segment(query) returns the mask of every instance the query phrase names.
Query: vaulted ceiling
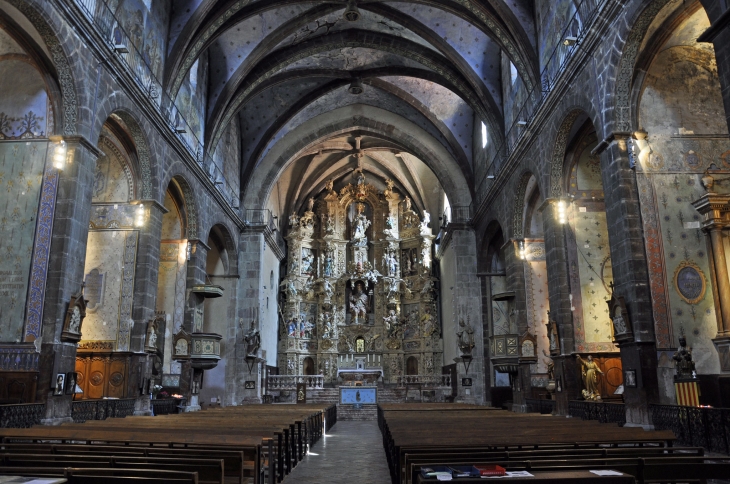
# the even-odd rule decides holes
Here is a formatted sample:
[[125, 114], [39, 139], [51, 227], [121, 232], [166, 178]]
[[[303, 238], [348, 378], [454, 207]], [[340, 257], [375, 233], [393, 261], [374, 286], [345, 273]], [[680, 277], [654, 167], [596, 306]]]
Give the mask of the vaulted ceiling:
[[[531, 0], [413, 0], [409, 1], [349, 0], [308, 1], [294, 0], [175, 0], [172, 7], [164, 87], [174, 98], [198, 58], [208, 60], [207, 97], [205, 102], [204, 137], [208, 153], [215, 149], [231, 120], [239, 119], [241, 138], [241, 187], [244, 193], [255, 178], [254, 173], [274, 148], [308, 123], [321, 123], [322, 115], [350, 106], [368, 106], [389, 111], [437, 142], [466, 180], [472, 180], [475, 124], [485, 122], [491, 139], [498, 143], [504, 131], [502, 104], [502, 56], [510, 59], [527, 89], [539, 81]], [[305, 148], [292, 154], [291, 163], [307, 164], [319, 184], [324, 172], [343, 177], [354, 168], [337, 168], [361, 140], [375, 150], [359, 163], [374, 173], [391, 173], [424, 209], [431, 187], [419, 186], [410, 179], [425, 165], [438, 176], [440, 170], [396, 140], [366, 132], [353, 121], [352, 132], [323, 133]], [[295, 176], [285, 189], [286, 210], [292, 208], [302, 180]], [[352, 94], [352, 84], [362, 83], [362, 94]], [[357, 12], [357, 20], [347, 19], [345, 13]]]

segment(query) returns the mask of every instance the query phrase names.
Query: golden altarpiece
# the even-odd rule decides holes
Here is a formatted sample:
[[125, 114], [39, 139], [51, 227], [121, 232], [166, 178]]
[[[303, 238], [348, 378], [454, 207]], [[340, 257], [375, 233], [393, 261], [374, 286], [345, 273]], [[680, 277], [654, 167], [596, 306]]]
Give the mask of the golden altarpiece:
[[441, 374], [443, 345], [436, 295], [437, 278], [433, 274], [433, 238], [428, 211], [421, 217], [413, 210], [410, 199], [395, 193], [392, 180], [385, 180], [385, 189], [380, 191], [366, 181], [362, 171], [356, 170], [354, 183], [349, 184], [337, 193], [331, 180], [323, 192], [308, 201], [304, 215], [292, 214], [289, 219], [287, 275], [281, 283], [283, 294], [278, 365], [282, 374], [297, 375], [323, 375], [325, 385], [361, 381], [372, 384], [380, 378], [387, 383], [396, 383], [400, 376]]

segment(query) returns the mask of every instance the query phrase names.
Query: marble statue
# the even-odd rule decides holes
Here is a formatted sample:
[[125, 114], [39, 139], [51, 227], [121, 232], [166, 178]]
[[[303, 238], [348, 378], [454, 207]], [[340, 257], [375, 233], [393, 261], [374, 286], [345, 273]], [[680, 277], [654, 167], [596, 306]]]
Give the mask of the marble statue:
[[[350, 296], [350, 312], [352, 317], [351, 322], [353, 324], [362, 324], [367, 322], [367, 316], [369, 304], [369, 297], [366, 292], [363, 282], [358, 282], [355, 287], [355, 291], [352, 292]], [[361, 317], [364, 321], [360, 322]]]
[[366, 247], [368, 242], [366, 234], [367, 229], [370, 227], [371, 223], [363, 213], [364, 208], [364, 204], [358, 204], [357, 207], [358, 214], [355, 218], [354, 224], [353, 237], [352, 241], [354, 246], [361, 247]]
[[459, 320], [459, 325], [460, 329], [456, 332], [458, 339], [458, 345], [463, 355], [470, 355], [475, 345], [474, 334], [473, 336], [474, 331], [472, 327], [468, 322], [466, 324], [463, 320]]

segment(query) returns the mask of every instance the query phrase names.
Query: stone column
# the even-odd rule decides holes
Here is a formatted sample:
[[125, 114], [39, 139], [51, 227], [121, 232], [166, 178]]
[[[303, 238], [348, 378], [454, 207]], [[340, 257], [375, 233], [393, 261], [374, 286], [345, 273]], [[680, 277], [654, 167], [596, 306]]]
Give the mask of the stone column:
[[56, 373], [75, 372], [76, 343], [62, 342], [61, 335], [70, 299], [73, 294], [79, 292], [84, 278], [84, 267], [94, 178], [95, 162], [101, 152], [85, 138], [65, 138], [67, 145], [67, 164], [59, 176], [44, 303], [39, 365], [39, 379], [37, 389], [37, 401], [46, 403], [46, 412], [42, 424], [55, 425], [71, 421], [71, 395], [54, 396], [52, 391]]
[[490, 389], [492, 386], [491, 376], [492, 372], [490, 361], [490, 347], [489, 338], [492, 325], [492, 292], [491, 275], [479, 274], [481, 290], [482, 326], [483, 335], [482, 342], [484, 349], [484, 360], [483, 365], [485, 400], [485, 405], [491, 406], [491, 400]]
[[[449, 356], [455, 351], [459, 356], [451, 360], [456, 362], [458, 395], [456, 401], [476, 403], [483, 406], [485, 399], [484, 378], [483, 373], [485, 352], [484, 352], [480, 281], [477, 275], [477, 259], [476, 238], [473, 230], [469, 225], [451, 223], [444, 241], [448, 246], [447, 250], [452, 250], [455, 263], [451, 268], [453, 272], [449, 275], [449, 279], [453, 280], [453, 299], [454, 315], [443, 314], [444, 318], [456, 317], [458, 321], [443, 320], [444, 333], [459, 330], [459, 319], [469, 323], [473, 330], [474, 346], [468, 372], [458, 350], [458, 340], [456, 350], [446, 348], [450, 341], [455, 341], [455, 337], [444, 334], [444, 363], [450, 360]], [[463, 378], [470, 378], [472, 383], [471, 388], [462, 386]], [[443, 273], [446, 267], [442, 264], [442, 285], [443, 283]]]
[[728, 127], [730, 130], [730, 7], [723, 11], [721, 2], [717, 0], [701, 0], [702, 3], [712, 23], [711, 27], [698, 38], [698, 42], [712, 42], [714, 45], [719, 77], [721, 86]]
[[728, 213], [730, 213], [730, 195], [720, 195], [713, 193], [708, 193], [692, 204], [704, 218], [703, 229], [707, 236], [708, 247], [711, 258], [710, 263], [711, 279], [715, 301], [718, 332], [713, 340], [720, 356], [721, 372], [730, 372], [730, 279], [727, 266], [727, 258], [724, 241], [725, 235], [723, 231], [728, 225]]
[[630, 168], [627, 142], [630, 133], [613, 133], [594, 150], [594, 154], [600, 154], [602, 177], [605, 195], [606, 213], [613, 272], [615, 295], [625, 297], [628, 314], [633, 330], [633, 341], [620, 343], [620, 351], [623, 368], [636, 370], [637, 386], [633, 388], [625, 387], [624, 392], [627, 425], [651, 427], [649, 405], [659, 402], [656, 347], [651, 297], [638, 191], [635, 172]]
[[[264, 226], [246, 227], [241, 236], [239, 247], [239, 266], [242, 278], [239, 293], [239, 316], [244, 322], [259, 321], [259, 316], [263, 270], [263, 265], [265, 241]], [[243, 339], [245, 329], [235, 336], [236, 345], [235, 352], [235, 365], [231, 365], [235, 372], [230, 380], [230, 389], [226, 392], [232, 403], [262, 403], [262, 397], [261, 381], [262, 367], [267, 363], [259, 358], [247, 358], [246, 343]], [[245, 389], [245, 381], [255, 381], [255, 388]], [[274, 359], [277, 355], [266, 355]]]
[[[206, 284], [206, 277], [207, 253], [210, 248], [200, 240], [189, 239], [189, 259], [187, 263], [186, 292], [187, 297], [183, 327], [188, 333], [202, 332], [204, 300], [202, 295], [192, 292], [192, 286]], [[198, 395], [192, 395], [193, 381], [199, 382], [203, 371], [192, 368], [190, 361], [184, 360], [182, 364], [180, 385], [181, 391], [187, 398], [188, 407], [185, 411], [192, 411], [199, 410]]]
[[574, 350], [574, 329], [570, 298], [571, 290], [568, 269], [567, 241], [565, 232], [567, 225], [561, 223], [558, 215], [560, 199], [546, 199], [540, 209], [542, 213], [545, 245], [549, 293], [550, 319], [557, 323], [559, 339], [557, 348], [551, 350], [551, 356], [555, 365], [555, 373], [556, 385], [559, 380], [562, 391], [555, 391], [554, 396], [556, 400], [555, 413], [562, 416], [568, 414], [568, 402], [577, 398], [580, 393], [580, 380], [572, 354]]
[[[506, 244], [503, 252], [504, 256], [508, 290], [514, 292], [514, 298], [512, 306], [515, 316], [508, 315], [512, 320], [513, 328], [517, 335], [523, 335], [528, 329], [524, 262], [520, 254], [520, 246], [521, 240], [511, 240]], [[515, 355], [515, 360], [518, 364], [518, 374], [513, 379], [513, 412], [526, 412], [526, 406], [525, 399], [530, 397], [531, 381], [530, 363], [520, 361], [519, 356], [520, 347], [516, 348], [519, 355]]]
[[[154, 363], [153, 356], [145, 352], [145, 345], [147, 322], [155, 318], [155, 314], [158, 280], [160, 246], [163, 215], [169, 210], [154, 200], [143, 200], [139, 202], [146, 208], [146, 218], [144, 226], [140, 228], [136, 264], [132, 318], [135, 323], [130, 336], [130, 351], [134, 353], [131, 359], [131, 368], [143, 368], [142, 372], [129, 371], [128, 376], [128, 389], [130, 397], [136, 397], [135, 408], [135, 415], [150, 415], [150, 395], [142, 395], [139, 390], [141, 383], [138, 378], [153, 378], [152, 370]], [[155, 384], [161, 384], [161, 367], [160, 374], [155, 377]]]

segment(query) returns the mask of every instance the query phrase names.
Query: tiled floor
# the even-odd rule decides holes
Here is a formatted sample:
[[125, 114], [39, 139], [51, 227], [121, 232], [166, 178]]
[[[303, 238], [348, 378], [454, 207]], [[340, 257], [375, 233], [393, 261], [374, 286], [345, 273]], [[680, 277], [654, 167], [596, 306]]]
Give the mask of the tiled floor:
[[326, 483], [337, 484], [387, 484], [391, 482], [381, 436], [376, 421], [338, 421], [327, 435], [311, 448], [310, 452], [283, 482], [287, 484], [322, 484]]

